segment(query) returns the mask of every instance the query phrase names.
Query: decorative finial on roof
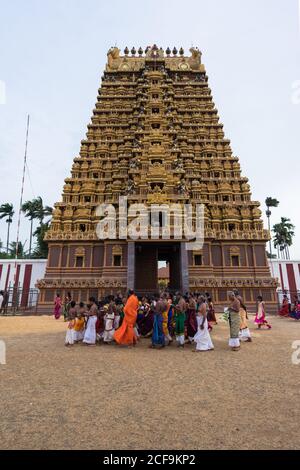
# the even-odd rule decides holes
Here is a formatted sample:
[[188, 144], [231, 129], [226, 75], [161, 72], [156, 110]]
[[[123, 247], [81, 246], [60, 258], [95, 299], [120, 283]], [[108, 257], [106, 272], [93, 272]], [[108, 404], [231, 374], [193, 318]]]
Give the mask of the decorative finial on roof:
[[131, 53], [134, 57], [136, 53], [136, 50], [134, 46], [131, 50]]
[[166, 50], [167, 57], [168, 56], [170, 56], [171, 52], [170, 48], [168, 47]]
[[174, 57], [176, 54], [177, 56], [177, 52], [178, 52], [176, 48], [177, 47], [174, 47], [172, 52], [173, 52]]
[[129, 54], [129, 50], [127, 46], [126, 47], [124, 50], [124, 54], [127, 55]]

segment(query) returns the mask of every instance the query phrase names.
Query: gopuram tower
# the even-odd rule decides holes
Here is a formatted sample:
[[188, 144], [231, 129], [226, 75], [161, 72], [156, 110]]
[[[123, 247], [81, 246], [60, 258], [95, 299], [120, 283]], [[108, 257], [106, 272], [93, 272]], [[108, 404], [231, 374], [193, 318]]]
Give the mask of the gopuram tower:
[[[109, 294], [124, 293], [129, 286], [142, 294], [158, 291], [157, 265], [160, 260], [166, 261], [170, 268], [169, 286], [171, 290], [210, 292], [219, 308], [226, 304], [228, 291], [237, 287], [249, 306], [254, 305], [257, 295], [262, 294], [269, 305], [275, 306], [276, 281], [271, 277], [266, 255], [266, 243], [271, 235], [263, 227], [259, 202], [252, 200], [248, 179], [242, 175], [238, 158], [233, 156], [229, 141], [225, 137], [211, 93], [205, 68], [201, 61], [201, 52], [196, 48], [190, 48], [191, 56], [185, 56], [183, 49], [163, 50], [154, 45], [145, 51], [125, 48], [123, 57], [117, 47], [109, 50], [107, 63], [86, 138], [81, 143], [80, 153], [74, 160], [70, 176], [65, 181], [61, 202], [56, 204], [50, 229], [46, 237], [49, 247], [48, 263], [45, 278], [37, 283], [40, 290], [40, 304], [46, 306], [52, 304], [57, 291], [63, 296], [70, 292], [75, 301], [87, 301], [89, 296], [99, 297]], [[100, 218], [97, 211], [99, 205], [105, 203], [118, 207], [120, 196], [127, 196], [129, 205], [137, 203], [152, 204], [204, 204], [204, 246], [195, 250], [187, 249], [186, 240], [134, 240], [116, 235], [116, 239], [99, 239], [96, 228]]]

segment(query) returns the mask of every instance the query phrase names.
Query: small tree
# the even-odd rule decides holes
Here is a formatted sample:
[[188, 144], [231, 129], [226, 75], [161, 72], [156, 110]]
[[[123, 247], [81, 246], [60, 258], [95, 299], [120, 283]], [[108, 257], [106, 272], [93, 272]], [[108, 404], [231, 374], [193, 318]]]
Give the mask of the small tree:
[[[268, 197], [267, 197], [265, 201], [266, 207], [267, 207], [266, 214], [268, 221], [268, 229], [270, 233], [271, 231], [271, 227], [270, 222], [271, 212], [270, 208], [273, 207], [278, 207], [279, 203], [279, 202], [276, 198]], [[272, 242], [270, 238], [269, 242], [269, 246], [270, 258], [272, 258]]]
[[15, 241], [13, 242], [11, 242], [9, 248], [9, 256], [10, 258], [14, 258], [16, 257], [16, 253], [18, 253], [18, 258], [21, 259], [25, 257], [25, 242], [23, 245], [22, 242], [18, 242], [18, 250], [16, 250], [17, 244]]
[[6, 223], [8, 224], [7, 233], [7, 238], [6, 249], [7, 255], [9, 252], [9, 245], [10, 231], [10, 227], [13, 220], [14, 210], [13, 205], [9, 203], [5, 203], [0, 206], [0, 219], [6, 218], [7, 216]]
[[293, 242], [293, 238], [295, 234], [294, 231], [295, 227], [288, 218], [282, 217], [281, 222], [273, 226], [274, 237], [273, 237], [275, 249], [276, 247], [278, 252], [278, 258], [281, 253], [284, 259], [290, 259], [289, 248]]
[[25, 215], [30, 221], [30, 228], [29, 249], [29, 256], [31, 256], [32, 248], [33, 228], [33, 221], [38, 218], [38, 213], [40, 209], [40, 200], [38, 199], [34, 199], [30, 201], [26, 201], [22, 206], [22, 211]]
[[32, 256], [35, 258], [47, 258], [48, 254], [48, 244], [44, 240], [46, 234], [49, 229], [50, 225], [49, 221], [46, 223], [41, 223], [41, 225], [37, 227], [33, 235], [36, 237], [36, 246]]

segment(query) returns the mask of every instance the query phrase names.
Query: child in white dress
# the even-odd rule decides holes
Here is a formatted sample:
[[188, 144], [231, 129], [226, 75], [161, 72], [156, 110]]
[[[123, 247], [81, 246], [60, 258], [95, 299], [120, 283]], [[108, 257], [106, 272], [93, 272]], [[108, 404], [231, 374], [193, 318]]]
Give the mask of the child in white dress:
[[113, 340], [114, 335], [115, 331], [114, 325], [115, 315], [115, 304], [111, 303], [108, 308], [108, 310], [104, 317], [105, 327], [104, 331], [103, 340], [105, 343], [110, 344]]
[[196, 343], [196, 348], [193, 352], [209, 351], [215, 349], [211, 339], [208, 327], [207, 314], [207, 306], [204, 300], [200, 305], [197, 314], [197, 324], [198, 328], [197, 332], [192, 340]]
[[76, 302], [72, 301], [70, 305], [70, 308], [68, 314], [68, 323], [66, 335], [65, 340], [65, 345], [67, 346], [71, 346], [74, 344], [75, 338], [75, 333], [74, 329], [75, 325], [76, 309]]

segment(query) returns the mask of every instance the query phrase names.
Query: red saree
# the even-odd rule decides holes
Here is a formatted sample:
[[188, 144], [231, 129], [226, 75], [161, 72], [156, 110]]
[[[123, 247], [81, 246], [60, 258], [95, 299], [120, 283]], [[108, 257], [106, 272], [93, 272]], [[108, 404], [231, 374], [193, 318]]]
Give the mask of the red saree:
[[289, 305], [288, 300], [284, 300], [282, 304], [282, 306], [279, 312], [279, 315], [282, 316], [288, 316], [289, 314]]

